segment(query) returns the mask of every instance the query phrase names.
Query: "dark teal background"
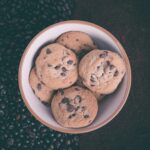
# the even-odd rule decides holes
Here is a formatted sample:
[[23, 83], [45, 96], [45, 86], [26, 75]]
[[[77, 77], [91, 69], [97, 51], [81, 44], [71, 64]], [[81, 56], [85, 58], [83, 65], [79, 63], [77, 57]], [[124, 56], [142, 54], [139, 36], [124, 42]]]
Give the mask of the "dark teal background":
[[[148, 0], [84, 0], [25, 0], [0, 0], [0, 150], [79, 150], [144, 150], [150, 149], [150, 88], [149, 84], [150, 72], [149, 54], [150, 44], [149, 40], [150, 30], [150, 13], [149, 9], [150, 5]], [[29, 112], [22, 101], [18, 87], [17, 79], [18, 67], [21, 56], [25, 48], [31, 39], [40, 31], [51, 24], [64, 20], [68, 20], [70, 19], [77, 19], [89, 21], [97, 24], [105, 28], [115, 35], [125, 48], [130, 60], [132, 68], [132, 88], [127, 102], [122, 110], [116, 118], [104, 127], [93, 132], [80, 135], [73, 135], [60, 133], [52, 130], [39, 123]]]
[[150, 1], [146, 0], [81, 0], [83, 1], [77, 0], [76, 8], [74, 14], [74, 18], [93, 22], [105, 28], [115, 35], [122, 44], [126, 50], [126, 52], [130, 60], [132, 69], [132, 86], [130, 94], [127, 102], [122, 110], [116, 118], [108, 124], [102, 128], [95, 131], [87, 134], [81, 135], [79, 144], [81, 150], [150, 150], [150, 56]]

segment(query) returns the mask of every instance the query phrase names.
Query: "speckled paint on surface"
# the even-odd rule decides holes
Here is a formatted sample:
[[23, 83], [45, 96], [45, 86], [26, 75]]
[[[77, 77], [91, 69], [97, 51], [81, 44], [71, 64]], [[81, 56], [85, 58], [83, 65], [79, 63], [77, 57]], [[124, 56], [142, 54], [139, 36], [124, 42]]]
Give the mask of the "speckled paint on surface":
[[65, 134], [54, 131], [46, 127], [36, 120], [30, 113], [25, 106], [22, 100], [18, 87], [17, 74], [18, 76], [18, 67], [21, 56], [25, 48], [31, 39], [40, 31], [51, 24], [58, 22], [62, 20], [67, 20], [71, 18], [74, 7], [74, 0], [39, 0], [35, 1], [21, 0], [1, 0], [0, 3], [0, 150], [58, 150], [78, 150], [78, 142], [79, 138], [78, 135]]

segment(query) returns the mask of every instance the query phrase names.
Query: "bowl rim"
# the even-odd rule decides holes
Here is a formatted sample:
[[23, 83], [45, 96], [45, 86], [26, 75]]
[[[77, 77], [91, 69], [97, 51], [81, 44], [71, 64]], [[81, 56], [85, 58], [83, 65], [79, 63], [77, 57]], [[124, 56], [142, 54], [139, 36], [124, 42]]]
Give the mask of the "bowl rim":
[[[113, 120], [121, 110], [125, 104], [127, 100], [131, 87], [131, 68], [129, 60], [124, 48], [123, 47], [119, 41], [108, 31], [102, 27], [93, 23], [85, 21], [77, 20], [70, 20], [68, 21], [64, 21], [57, 23], [54, 24], [47, 27], [41, 31], [35, 36], [33, 38], [29, 43], [25, 49], [21, 58], [19, 66], [18, 75], [18, 83], [21, 95], [24, 102], [26, 106], [33, 116], [40, 122], [49, 128], [53, 129], [60, 132], [75, 134], [78, 134], [90, 132], [102, 127]], [[124, 59], [127, 71], [126, 72], [128, 76], [127, 85], [124, 96], [121, 102], [114, 112], [107, 118], [103, 121], [97, 125], [89, 128], [84, 127], [84, 128], [73, 129], [69, 128], [62, 128], [56, 127], [46, 122], [35, 113], [30, 106], [25, 96], [25, 94], [22, 87], [22, 79], [21, 81], [22, 73], [22, 67], [26, 54], [29, 50], [34, 40], [38, 37], [44, 32], [56, 26], [67, 24], [74, 24], [72, 23], [86, 25], [91, 26], [99, 30], [100, 30], [109, 36], [118, 47], [120, 51], [121, 55]]]

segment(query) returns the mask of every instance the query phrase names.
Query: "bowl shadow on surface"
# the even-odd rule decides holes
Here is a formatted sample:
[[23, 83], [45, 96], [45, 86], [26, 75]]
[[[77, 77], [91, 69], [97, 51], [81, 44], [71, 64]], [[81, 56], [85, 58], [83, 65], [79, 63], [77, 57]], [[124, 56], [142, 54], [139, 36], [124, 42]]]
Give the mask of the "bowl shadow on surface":
[[[115, 95], [117, 95], [117, 92], [118, 94], [120, 88], [123, 86], [123, 82], [125, 81], [124, 77], [123, 79], [120, 83], [117, 88], [113, 93], [106, 95], [101, 99], [103, 100], [99, 100], [101, 101], [97, 104], [101, 106], [102, 107], [98, 107], [101, 109], [98, 109], [98, 114], [100, 114], [100, 116], [103, 115], [106, 110], [107, 108], [108, 110], [107, 106], [110, 100], [111, 101], [115, 101], [116, 97], [115, 99]], [[95, 122], [98, 116], [97, 115], [94, 121]]]

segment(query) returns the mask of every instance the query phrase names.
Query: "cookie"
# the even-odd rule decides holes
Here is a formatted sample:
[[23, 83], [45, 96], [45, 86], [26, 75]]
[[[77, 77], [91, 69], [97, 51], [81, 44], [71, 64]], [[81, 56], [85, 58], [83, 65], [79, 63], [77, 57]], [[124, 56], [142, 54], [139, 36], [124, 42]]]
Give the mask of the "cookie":
[[61, 44], [65, 46], [65, 47], [70, 49], [74, 51], [76, 53], [80, 53], [82, 51], [89, 51], [96, 48], [96, 45], [95, 44], [89, 35], [83, 32], [77, 31], [69, 31], [71, 32], [66, 32], [59, 36], [57, 40], [56, 41], [56, 42]]
[[58, 93], [53, 97], [51, 105], [52, 112], [55, 119], [58, 123], [64, 127], [73, 128], [77, 128], [86, 126], [92, 123], [92, 122], [95, 118], [97, 114], [98, 108], [97, 100], [96, 99], [92, 92], [88, 90], [78, 86], [73, 86], [69, 88], [64, 90], [58, 91]]
[[123, 60], [118, 54], [111, 51], [105, 50], [99, 50], [97, 49], [90, 52], [81, 59], [79, 66], [79, 74], [83, 81], [83, 84], [87, 87], [94, 92], [102, 94], [107, 94], [111, 93], [117, 88], [123, 77], [126, 71], [125, 65]]
[[52, 89], [56, 89], [69, 87], [70, 86], [75, 83], [78, 77], [77, 67], [78, 63], [78, 61], [75, 54], [72, 51], [57, 43], [52, 44], [48, 45], [42, 49], [38, 57], [37, 58], [35, 63], [36, 65], [37, 74], [40, 80], [48, 87]]
[[36, 72], [35, 68], [33, 68], [30, 73], [29, 77], [29, 81], [30, 85], [34, 92], [37, 97], [43, 102], [49, 103], [50, 102], [53, 91], [51, 90], [42, 83], [38, 78], [36, 74]]
[[[81, 77], [78, 77], [78, 79], [75, 84], [75, 85], [85, 88], [87, 87], [83, 84], [82, 79]], [[105, 95], [97, 92], [93, 92], [93, 93], [97, 99], [99, 101], [103, 99], [104, 96]]]

